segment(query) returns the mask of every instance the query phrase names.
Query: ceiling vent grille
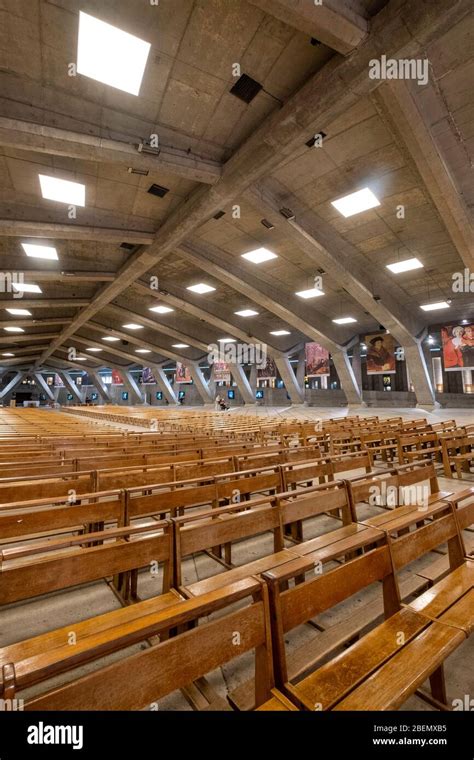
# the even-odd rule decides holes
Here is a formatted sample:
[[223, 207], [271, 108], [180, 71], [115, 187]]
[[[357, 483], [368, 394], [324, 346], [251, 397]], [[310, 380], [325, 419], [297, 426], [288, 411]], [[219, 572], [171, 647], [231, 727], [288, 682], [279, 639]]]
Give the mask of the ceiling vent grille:
[[230, 90], [230, 93], [246, 103], [250, 103], [262, 89], [262, 85], [258, 82], [246, 74], [242, 74], [241, 76]]

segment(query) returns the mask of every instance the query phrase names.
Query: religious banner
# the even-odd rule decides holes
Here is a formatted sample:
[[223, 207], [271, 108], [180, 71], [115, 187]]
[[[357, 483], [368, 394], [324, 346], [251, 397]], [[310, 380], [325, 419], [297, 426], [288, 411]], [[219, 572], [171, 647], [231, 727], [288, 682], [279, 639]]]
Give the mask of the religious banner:
[[474, 323], [464, 325], [446, 326], [441, 328], [441, 338], [443, 355], [444, 367], [446, 371], [455, 371], [465, 369], [474, 370]]
[[176, 362], [176, 383], [192, 383], [191, 373], [188, 367], [180, 362]]
[[112, 385], [123, 385], [123, 381], [121, 376], [118, 370], [112, 369]]
[[396, 347], [395, 341], [392, 335], [384, 332], [375, 334], [367, 335], [365, 341], [367, 348], [367, 375], [383, 374], [393, 374], [396, 372], [395, 361], [396, 363], [395, 352]]
[[231, 380], [231, 375], [228, 363], [218, 361], [213, 363], [214, 373], [213, 378], [215, 382], [225, 382], [229, 383]]
[[145, 367], [144, 366], [142, 373], [142, 384], [156, 384], [156, 380], [151, 368]]
[[273, 359], [267, 357], [265, 367], [257, 370], [257, 377], [260, 379], [271, 379], [277, 377], [277, 370], [276, 365]]
[[305, 344], [306, 377], [326, 376], [330, 376], [329, 357], [329, 351], [317, 343], [312, 342]]

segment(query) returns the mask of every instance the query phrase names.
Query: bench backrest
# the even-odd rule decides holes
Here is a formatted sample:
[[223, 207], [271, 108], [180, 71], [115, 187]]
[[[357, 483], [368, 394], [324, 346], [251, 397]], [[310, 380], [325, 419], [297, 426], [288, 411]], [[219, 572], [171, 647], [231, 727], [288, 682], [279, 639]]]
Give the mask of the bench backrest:
[[[272, 607], [272, 631], [275, 662], [275, 676], [277, 685], [282, 686], [288, 679], [285, 650], [285, 634], [357, 593], [373, 583], [382, 581], [385, 608], [387, 616], [398, 610], [400, 605], [399, 596], [392, 570], [390, 551], [385, 541], [380, 547], [367, 546], [363, 554], [347, 561], [333, 569], [325, 570], [323, 563], [335, 558], [335, 556], [324, 553], [324, 560], [318, 561], [318, 551], [275, 568], [262, 574], [264, 579], [269, 585], [270, 603]], [[316, 574], [303, 580], [304, 574], [314, 569]], [[300, 581], [288, 588], [288, 583], [293, 579]]]
[[0, 581], [0, 605], [31, 598], [55, 591], [61, 590], [144, 567], [153, 563], [164, 562], [163, 591], [168, 591], [173, 557], [172, 531], [169, 522], [163, 521], [150, 528], [124, 528], [101, 531], [71, 538], [4, 550], [1, 554]]

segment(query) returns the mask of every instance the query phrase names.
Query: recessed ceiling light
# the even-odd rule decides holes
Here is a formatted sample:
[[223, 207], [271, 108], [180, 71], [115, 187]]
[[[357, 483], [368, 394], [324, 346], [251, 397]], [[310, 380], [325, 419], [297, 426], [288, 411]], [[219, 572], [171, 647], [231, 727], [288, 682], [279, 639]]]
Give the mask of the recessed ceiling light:
[[105, 336], [107, 337], [102, 337], [102, 340], [109, 342], [117, 342], [121, 339], [116, 337], [110, 336]]
[[445, 301], [441, 301], [443, 302], [439, 302], [430, 304], [421, 305], [420, 308], [425, 311], [429, 311], [441, 309], [449, 308], [450, 305]]
[[11, 326], [13, 327], [5, 327], [4, 330], [8, 332], [17, 333], [23, 333], [25, 332], [23, 328], [19, 327], [15, 327]]
[[85, 207], [85, 185], [81, 183], [40, 174], [39, 179], [43, 198], [72, 205]]
[[143, 326], [135, 323], [129, 323], [122, 325], [123, 326], [121, 327], [132, 330], [136, 330], [143, 329]]
[[389, 270], [396, 274], [416, 269], [423, 268], [424, 265], [416, 258], [413, 258], [402, 261], [396, 262], [386, 265]]
[[277, 255], [268, 249], [263, 247], [261, 247], [241, 255], [243, 259], [244, 258], [250, 262], [258, 264], [271, 259], [277, 258]]
[[75, 361], [87, 361], [87, 357], [76, 357]]
[[168, 313], [173, 311], [173, 309], [169, 307], [162, 305], [157, 305], [159, 306], [150, 307], [149, 310], [156, 313], [163, 314]]
[[41, 289], [38, 285], [34, 284], [22, 283], [12, 283], [12, 286], [15, 291], [20, 292], [38, 293], [42, 293]]
[[151, 45], [135, 36], [121, 30], [81, 11], [79, 15], [79, 24], [77, 66], [77, 73], [134, 95], [138, 95], [142, 81]]
[[172, 344], [172, 347], [175, 348], [189, 348], [189, 344], [179, 343], [177, 344]]
[[380, 205], [380, 203], [372, 191], [368, 188], [363, 188], [363, 189], [331, 202], [331, 204], [346, 218], [362, 212]]
[[341, 318], [333, 319], [332, 321], [337, 324], [343, 325], [344, 324], [355, 323], [357, 320], [351, 317], [343, 317], [345, 318]]
[[6, 352], [7, 353], [2, 353], [2, 356], [5, 357], [12, 357], [16, 356], [12, 353]]
[[48, 260], [58, 260], [58, 256], [56, 248], [49, 246], [44, 246], [39, 244], [35, 244], [21, 243], [22, 246], [25, 252], [28, 257], [43, 259]]
[[32, 316], [31, 312], [25, 309], [7, 308], [6, 311], [12, 315], [17, 316]]
[[229, 343], [236, 342], [236, 339], [235, 339], [228, 337], [224, 337], [226, 338], [222, 338], [218, 339], [218, 342], [225, 343]]
[[187, 287], [188, 290], [195, 293], [202, 294], [208, 293], [217, 289], [204, 283], [199, 283], [192, 286]]
[[291, 334], [290, 331], [284, 330], [278, 330], [274, 331], [271, 331], [270, 334], [276, 336], [290, 335]]
[[87, 348], [86, 351], [95, 353], [102, 352], [103, 349], [101, 348], [97, 348], [93, 347], [95, 348]]
[[135, 352], [139, 354], [147, 354], [151, 353], [151, 350], [147, 349], [136, 349], [136, 351]]
[[249, 317], [258, 315], [258, 312], [254, 310], [250, 309], [245, 309], [245, 310], [234, 312], [237, 315], [243, 317]]
[[317, 288], [311, 288], [309, 289], [297, 292], [296, 291], [296, 295], [304, 299], [308, 299], [316, 297], [323, 296], [324, 294], [325, 293]]

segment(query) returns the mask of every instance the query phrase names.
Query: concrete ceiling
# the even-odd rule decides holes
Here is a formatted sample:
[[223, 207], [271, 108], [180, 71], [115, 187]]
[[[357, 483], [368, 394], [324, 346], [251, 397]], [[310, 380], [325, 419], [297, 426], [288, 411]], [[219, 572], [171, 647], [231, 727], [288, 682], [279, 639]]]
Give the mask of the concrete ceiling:
[[[418, 308], [422, 302], [453, 299], [446, 319], [474, 318], [473, 293], [452, 294], [452, 273], [474, 264], [473, 207], [474, 96], [472, 87], [474, 12], [468, 0], [422, 3], [418, 0], [327, 0], [325, 17], [311, 6], [311, 18], [300, 17], [288, 0], [161, 0], [157, 7], [144, 3], [139, 14], [130, 0], [0, 0], [0, 256], [2, 272], [24, 272], [25, 280], [39, 283], [42, 293], [16, 298], [6, 292], [0, 297], [0, 322], [18, 325], [25, 319], [25, 334], [11, 336], [0, 327], [0, 348], [33, 359], [31, 363], [63, 366], [67, 347], [85, 352], [86, 340], [106, 347], [89, 364], [131, 364], [139, 344], [155, 349], [134, 363], [167, 362], [176, 352], [173, 343], [189, 342], [183, 358], [196, 361], [206, 354], [205, 346], [230, 333], [251, 335], [284, 352], [320, 333], [330, 346], [347, 346], [356, 334], [377, 329], [381, 313], [369, 302], [383, 284], [391, 299], [390, 314], [403, 313], [415, 335], [434, 320]], [[150, 42], [152, 47], [138, 98], [82, 76], [68, 76], [68, 65], [75, 60], [79, 9]], [[324, 257], [308, 250], [277, 210], [262, 202], [264, 189], [276, 188], [308, 213], [351, 254], [369, 295], [363, 298]], [[368, 77], [368, 60], [383, 53], [428, 57], [431, 77], [428, 84], [375, 82]], [[67, 205], [42, 199], [38, 179], [40, 172], [86, 184], [86, 206], [71, 220]], [[329, 202], [369, 184], [382, 205], [345, 220]], [[248, 105], [231, 94], [234, 63], [263, 86]], [[21, 242], [42, 242], [57, 247], [58, 263], [26, 258]], [[106, 332], [126, 335], [124, 310], [144, 322], [144, 328], [109, 346], [100, 339]], [[425, 269], [394, 276], [385, 264], [415, 256], [421, 259]], [[272, 249], [279, 257], [255, 267], [240, 255], [261, 245]], [[321, 267], [325, 297], [303, 302], [294, 292], [311, 287]], [[158, 133], [162, 152], [159, 156], [137, 152], [136, 145]], [[217, 288], [210, 295], [198, 296], [185, 289], [199, 281]], [[308, 148], [305, 143], [319, 129], [326, 134], [321, 148]], [[29, 308], [33, 317], [10, 317], [4, 308]], [[161, 316], [148, 310], [158, 303], [170, 304], [175, 311]], [[162, 199], [147, 192], [154, 182], [170, 190]], [[356, 325], [336, 326], [330, 320], [343, 316], [355, 317]], [[234, 312], [248, 308], [258, 311], [258, 317], [240, 318]], [[271, 330], [289, 329], [290, 336], [273, 337]], [[147, 177], [129, 173], [128, 167], [148, 171]], [[266, 217], [275, 225], [270, 231], [260, 223]], [[149, 285], [152, 276], [158, 277], [158, 291]], [[405, 218], [397, 218], [398, 206], [405, 206]], [[219, 208], [226, 212], [219, 220], [213, 218]], [[291, 324], [284, 313], [297, 315]]]

